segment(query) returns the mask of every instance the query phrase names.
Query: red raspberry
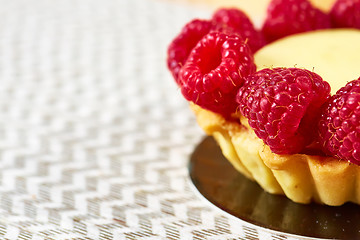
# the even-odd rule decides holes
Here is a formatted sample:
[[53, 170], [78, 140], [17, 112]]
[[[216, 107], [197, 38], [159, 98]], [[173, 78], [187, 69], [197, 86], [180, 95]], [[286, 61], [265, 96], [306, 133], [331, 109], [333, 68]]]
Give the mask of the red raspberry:
[[319, 137], [325, 153], [356, 164], [360, 166], [360, 89], [360, 78], [349, 83], [334, 94], [324, 106], [321, 112], [321, 116], [319, 122]]
[[211, 32], [202, 38], [192, 51], [183, 67], [180, 71], [179, 76], [179, 81], [182, 93], [186, 99], [206, 109], [222, 114], [223, 116], [228, 117], [236, 111], [237, 105], [235, 101], [235, 96], [239, 88], [243, 83], [243, 78], [255, 72], [256, 68], [251, 51], [246, 43], [237, 36], [224, 34], [219, 32]]
[[190, 22], [183, 27], [180, 33], [170, 44], [168, 48], [167, 55], [168, 55], [167, 60], [167, 64], [169, 69], [173, 75], [175, 80], [179, 85], [178, 78], [178, 74], [181, 68], [184, 64], [189, 54], [193, 48], [203, 36], [204, 36], [209, 32], [212, 25], [211, 21], [195, 19]]
[[254, 53], [266, 44], [264, 37], [261, 32], [257, 31], [253, 25], [253, 24], [246, 14], [240, 10], [233, 8], [227, 9], [223, 8], [216, 11], [213, 16], [212, 19], [216, 28], [230, 28], [233, 33], [231, 34], [237, 34], [243, 39], [248, 39], [248, 43], [251, 49]]
[[311, 134], [316, 124], [316, 120], [320, 112], [319, 107], [330, 97], [330, 87], [328, 83], [322, 80], [321, 76], [307, 70], [294, 68], [275, 68], [273, 69], [264, 69], [246, 78], [245, 84], [240, 88], [236, 99], [240, 106], [240, 110], [243, 115], [248, 118], [249, 125], [253, 128], [257, 136], [263, 140], [275, 154], [284, 154], [299, 153], [305, 146], [313, 141], [315, 134]]
[[264, 24], [263, 28], [263, 32], [268, 41], [272, 41], [292, 34], [304, 32], [313, 30], [320, 29], [330, 28], [330, 17], [326, 14], [315, 8], [306, 0], [272, 0], [269, 5], [267, 11], [267, 17]]
[[345, 28], [343, 27], [359, 28], [360, 30], [360, 0], [337, 0], [333, 6], [330, 12], [331, 20], [334, 27]]

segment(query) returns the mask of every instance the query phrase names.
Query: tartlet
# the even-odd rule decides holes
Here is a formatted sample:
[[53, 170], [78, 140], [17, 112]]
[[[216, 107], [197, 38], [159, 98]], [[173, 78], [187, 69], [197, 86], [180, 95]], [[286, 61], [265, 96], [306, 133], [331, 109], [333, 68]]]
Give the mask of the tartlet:
[[[199, 125], [207, 135], [213, 136], [222, 150], [223, 155], [227, 158], [234, 168], [248, 178], [255, 181], [266, 191], [273, 194], [281, 194], [285, 195], [294, 202], [306, 204], [313, 201], [322, 204], [337, 206], [350, 202], [360, 204], [360, 166], [327, 154], [319, 150], [319, 142], [314, 141], [300, 152], [292, 153], [277, 153], [260, 138], [250, 125], [247, 118], [238, 109], [229, 116], [226, 112], [218, 111], [221, 99], [215, 99], [214, 104], [219, 104], [216, 111], [209, 110], [208, 105], [198, 104], [199, 96], [192, 95], [189, 85], [182, 89], [183, 94], [190, 102], [190, 106], [196, 117]], [[257, 71], [264, 69], [272, 69], [289, 67], [309, 70], [322, 76], [324, 80], [330, 84], [332, 95], [348, 82], [360, 77], [360, 56], [356, 53], [360, 52], [360, 31], [353, 29], [329, 29], [327, 30], [316, 30], [304, 33], [294, 34], [273, 42], [258, 50], [254, 56]], [[194, 69], [199, 61], [188, 56], [189, 62], [194, 61], [195, 65], [186, 63], [178, 75], [174, 75], [178, 84], [184, 84], [183, 75], [193, 81], [194, 77], [190, 71]], [[219, 33], [208, 37], [208, 41], [215, 39], [227, 39]], [[247, 54], [248, 50], [241, 52], [248, 63], [250, 58]], [[208, 42], [198, 43], [199, 48], [203, 48]], [[191, 54], [197, 56], [202, 50], [198, 52], [192, 50]], [[205, 82], [198, 86], [193, 85], [196, 92]], [[253, 75], [254, 71], [248, 71], [248, 76]], [[237, 42], [236, 38], [231, 38], [232, 42]], [[228, 92], [233, 94], [230, 85]], [[223, 97], [221, 91], [217, 96]], [[232, 83], [236, 89], [236, 82]], [[207, 88], [214, 88], [214, 84]], [[223, 37], [216, 38], [219, 34]], [[204, 77], [202, 81], [208, 81]], [[204, 99], [209, 99], [208, 95]], [[251, 68], [250, 63], [247, 67]]]
[[[240, 123], [227, 120], [219, 114], [204, 109], [192, 103], [191, 108], [196, 115], [198, 124], [208, 135], [213, 136], [219, 145], [224, 155], [237, 170], [247, 177], [257, 182], [265, 191], [275, 194], [285, 194], [289, 199], [299, 203], [309, 203], [313, 201], [323, 204], [337, 206], [349, 201], [360, 204], [360, 166], [334, 158], [320, 155], [300, 154], [281, 155], [273, 153], [267, 145], [255, 135], [246, 118], [240, 115]], [[348, 29], [346, 30], [324, 30], [291, 36], [280, 40], [265, 47], [255, 54], [255, 61], [259, 68], [283, 66], [292, 66], [295, 60], [300, 67], [314, 66], [315, 70], [320, 68], [319, 72], [326, 71], [326, 65], [332, 65], [328, 62], [321, 62], [322, 54], [318, 44], [322, 42], [317, 38], [329, 39], [327, 43], [336, 49], [339, 59], [343, 59], [341, 54], [349, 54], [347, 49], [350, 44], [338, 44], [338, 49], [334, 46], [341, 38], [356, 42], [360, 41], [360, 30]], [[360, 76], [360, 69], [355, 68], [360, 62], [360, 57], [356, 57], [348, 66], [350, 76], [345, 76], [333, 68], [327, 70], [326, 79], [330, 84], [333, 93], [355, 76]], [[296, 52], [303, 50], [292, 48], [301, 42], [306, 42], [308, 53], [315, 52], [311, 60], [306, 56], [299, 56]], [[287, 58], [284, 64], [284, 56], [273, 54], [278, 51], [282, 49]], [[356, 47], [352, 49], [356, 52], [360, 51], [360, 47]], [[308, 46], [314, 37], [313, 46]], [[333, 57], [332, 61], [338, 61]], [[316, 49], [321, 52], [316, 53]]]

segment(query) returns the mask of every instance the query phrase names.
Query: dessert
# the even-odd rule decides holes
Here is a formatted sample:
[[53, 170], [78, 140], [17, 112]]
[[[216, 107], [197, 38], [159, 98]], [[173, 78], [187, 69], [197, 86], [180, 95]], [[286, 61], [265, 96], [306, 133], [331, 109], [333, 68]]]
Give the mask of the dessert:
[[[360, 204], [360, 117], [359, 96], [360, 88], [360, 70], [355, 66], [360, 66], [360, 56], [354, 53], [360, 52], [360, 30], [350, 29], [336, 29], [320, 30], [316, 27], [299, 34], [288, 32], [278, 40], [268, 44], [260, 49], [249, 49], [247, 41], [238, 33], [231, 34], [232, 24], [226, 23], [220, 28], [216, 27], [203, 37], [192, 49], [178, 73], [176, 81], [186, 99], [190, 101], [190, 105], [196, 116], [199, 124], [207, 134], [215, 138], [225, 156], [239, 172], [258, 183], [266, 191], [275, 194], [283, 194], [293, 201], [300, 203], [314, 202], [336, 206], [349, 201]], [[284, 4], [294, 1], [300, 4], [305, 0], [283, 0]], [[211, 24], [216, 24], [212, 18]]]
[[[269, 146], [264, 144], [262, 140], [258, 138], [244, 117], [240, 116], [241, 126], [235, 122], [226, 121], [222, 116], [206, 110], [192, 104], [192, 108], [196, 114], [198, 122], [208, 135], [213, 135], [219, 144], [225, 157], [230, 161], [237, 170], [246, 176], [257, 181], [262, 188], [271, 193], [284, 194], [295, 202], [308, 203], [312, 200], [329, 205], [340, 205], [347, 201], [360, 203], [360, 190], [358, 186], [360, 170], [359, 166], [327, 156], [310, 146], [301, 153], [295, 154], [277, 154], [270, 150]], [[265, 47], [254, 56], [258, 67], [263, 68], [270, 65], [275, 67], [282, 66], [294, 67], [297, 56], [299, 60], [299, 67], [304, 66], [308, 69], [322, 69], [328, 73], [328, 78], [324, 77], [329, 83], [334, 92], [353, 78], [353, 75], [360, 76], [360, 70], [355, 68], [360, 62], [360, 57], [355, 57], [345, 71], [346, 66], [338, 66], [343, 72], [353, 72], [347, 76], [340, 73], [339, 69], [334, 68], [332, 64], [340, 59], [344, 59], [344, 55], [353, 44], [342, 44], [347, 40], [351, 42], [360, 40], [360, 30], [325, 30], [297, 35], [286, 38]], [[325, 61], [318, 44], [326, 42], [333, 47], [332, 56]], [[295, 47], [304, 42], [309, 51], [307, 57], [305, 52], [303, 56], [296, 54], [302, 50]], [[284, 50], [286, 65], [282, 60], [282, 53], [279, 49]], [[317, 49], [319, 54], [310, 54]], [[311, 42], [314, 44], [311, 48]], [[327, 63], [330, 69], [326, 67]]]

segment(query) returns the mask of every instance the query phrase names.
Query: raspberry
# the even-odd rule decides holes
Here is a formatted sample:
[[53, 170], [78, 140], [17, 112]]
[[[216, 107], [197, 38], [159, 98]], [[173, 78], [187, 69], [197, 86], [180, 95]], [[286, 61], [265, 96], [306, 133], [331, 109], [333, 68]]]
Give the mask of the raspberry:
[[243, 39], [248, 39], [248, 43], [250, 48], [254, 53], [266, 44], [264, 37], [261, 32], [257, 31], [254, 27], [251, 21], [245, 13], [237, 9], [233, 8], [225, 9], [227, 8], [223, 8], [216, 11], [213, 15], [212, 19], [214, 23], [214, 28], [230, 28], [233, 34], [237, 34]]
[[344, 28], [348, 27], [355, 28], [360, 28], [360, 0], [337, 0], [333, 6], [330, 12], [330, 15], [332, 23], [334, 27]]
[[328, 154], [353, 163], [360, 165], [360, 86], [360, 78], [348, 83], [334, 94], [324, 106], [321, 112], [319, 123], [319, 142], [322, 143], [323, 150]]
[[265, 45], [265, 40], [262, 34], [256, 30], [249, 19], [242, 11], [235, 9], [220, 9], [214, 13], [212, 20], [206, 20], [194, 19], [183, 27], [181, 31], [169, 45], [167, 53], [167, 65], [178, 85], [180, 84], [179, 82], [178, 75], [180, 70], [184, 64], [193, 48], [203, 36], [212, 31], [222, 32], [231, 35], [237, 35], [241, 38], [246, 40], [253, 52], [256, 52], [257, 50]]
[[315, 8], [306, 0], [272, 0], [269, 5], [267, 11], [267, 17], [263, 26], [263, 32], [265, 36], [268, 41], [273, 41], [280, 38], [297, 33], [320, 29], [330, 28], [330, 17], [326, 14]]
[[248, 75], [253, 73], [256, 69], [251, 51], [246, 43], [237, 36], [224, 34], [219, 32], [211, 32], [203, 37], [191, 52], [185, 64], [179, 74], [179, 81], [182, 93], [186, 99], [204, 108], [221, 114], [227, 118], [236, 111], [237, 105], [235, 101], [235, 97], [238, 89], [243, 83], [243, 78]]
[[193, 48], [198, 42], [201, 38], [209, 32], [212, 25], [211, 21], [205, 20], [195, 19], [190, 22], [184, 26], [179, 34], [170, 44], [168, 48], [167, 55], [168, 55], [167, 60], [167, 64], [169, 69], [173, 75], [173, 76], [178, 85], [179, 84], [178, 79], [178, 74], [181, 68], [184, 64], [189, 54]]
[[240, 111], [248, 120], [249, 124], [253, 129], [257, 136], [263, 140], [275, 154], [284, 154], [299, 153], [304, 147], [313, 141], [315, 134], [311, 134], [316, 123], [316, 120], [319, 114], [321, 105], [330, 97], [330, 86], [317, 74], [304, 69], [290, 68], [276, 68], [272, 69], [264, 69], [246, 78], [246, 82], [239, 90], [236, 100], [239, 104]]

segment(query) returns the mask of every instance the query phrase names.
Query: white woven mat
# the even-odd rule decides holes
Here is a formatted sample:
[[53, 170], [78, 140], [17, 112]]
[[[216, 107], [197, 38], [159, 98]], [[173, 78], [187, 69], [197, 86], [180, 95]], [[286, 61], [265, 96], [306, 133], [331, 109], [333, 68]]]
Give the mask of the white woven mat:
[[165, 63], [166, 47], [184, 23], [195, 17], [210, 17], [210, 12], [170, 1], [148, 0], [60, 0], [56, 1], [40, 0], [17, 0], [13, 1], [1, 1], [0, 16], [0, 237], [8, 239], [227, 239], [286, 239], [280, 236], [271, 236], [247, 227], [235, 219], [225, 216], [213, 209], [194, 193], [190, 185], [187, 169], [188, 157], [204, 135], [197, 126], [193, 116], [172, 80]]

